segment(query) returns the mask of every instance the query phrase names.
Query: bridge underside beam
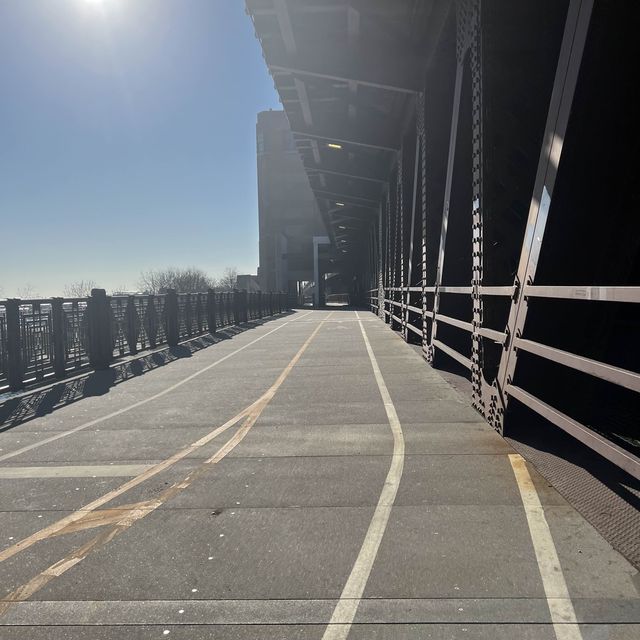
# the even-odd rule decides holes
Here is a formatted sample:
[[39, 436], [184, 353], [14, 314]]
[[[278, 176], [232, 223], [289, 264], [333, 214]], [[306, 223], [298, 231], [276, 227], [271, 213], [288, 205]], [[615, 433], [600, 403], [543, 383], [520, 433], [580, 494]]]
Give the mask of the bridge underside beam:
[[[639, 41], [630, 25], [637, 23], [640, 8], [635, 2], [614, 6], [604, 0], [493, 1], [458, 0], [454, 2], [397, 0], [386, 14], [380, 3], [276, 2], [272, 6], [286, 7], [288, 20], [280, 16], [278, 32], [263, 14], [252, 17], [293, 128], [302, 140], [299, 148], [315, 194], [336, 239], [347, 246], [341, 268], [359, 280], [372, 309], [408, 341], [420, 344], [426, 359], [435, 366], [459, 366], [470, 380], [475, 407], [499, 432], [512, 431], [520, 424], [550, 425], [569, 434], [634, 476], [640, 475], [640, 437], [631, 416], [639, 414], [640, 365], [640, 222], [637, 191], [632, 188], [638, 160], [626, 161], [625, 141], [640, 139], [630, 61], [640, 58]], [[350, 226], [348, 216], [365, 209], [368, 213]], [[296, 81], [305, 83], [304, 101], [295, 90]], [[322, 21], [312, 19], [329, 6], [342, 8], [324, 12]]]

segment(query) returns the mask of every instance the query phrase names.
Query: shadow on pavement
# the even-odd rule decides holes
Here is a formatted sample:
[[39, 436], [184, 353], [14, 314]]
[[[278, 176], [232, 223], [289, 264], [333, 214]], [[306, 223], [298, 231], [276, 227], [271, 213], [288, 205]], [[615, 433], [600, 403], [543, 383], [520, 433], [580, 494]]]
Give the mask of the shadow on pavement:
[[277, 316], [260, 320], [252, 320], [245, 325], [226, 327], [213, 334], [206, 334], [193, 338], [174, 347], [168, 347], [155, 351], [128, 357], [125, 361], [117, 361], [105, 370], [90, 370], [73, 378], [31, 390], [9, 398], [0, 405], [0, 433], [33, 419], [49, 414], [58, 409], [84, 398], [104, 395], [114, 386], [180, 359], [191, 357], [194, 353], [274, 320], [291, 314], [293, 312], [286, 312]]
[[640, 482], [606, 459], [562, 430], [547, 422], [524, 407], [516, 405], [512, 408], [505, 439], [534, 466], [543, 476], [574, 507], [619, 551], [636, 567], [640, 567]]

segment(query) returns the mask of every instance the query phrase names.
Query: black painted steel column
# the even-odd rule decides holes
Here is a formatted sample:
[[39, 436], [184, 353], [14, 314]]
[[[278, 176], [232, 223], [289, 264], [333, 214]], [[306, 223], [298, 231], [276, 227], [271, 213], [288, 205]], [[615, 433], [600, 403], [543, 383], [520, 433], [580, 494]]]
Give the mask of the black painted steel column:
[[216, 320], [216, 294], [214, 290], [210, 288], [207, 294], [207, 321], [209, 333], [215, 334], [217, 329]]
[[166, 294], [165, 301], [165, 330], [167, 342], [169, 346], [176, 346], [179, 341], [178, 306], [178, 297], [175, 289], [169, 289]]
[[59, 379], [64, 377], [66, 372], [65, 326], [65, 321], [63, 305], [63, 298], [52, 298], [52, 330], [53, 352], [53, 364], [55, 377]]
[[20, 328], [19, 299], [9, 299], [6, 304], [7, 344], [7, 357], [9, 386], [11, 390], [20, 390], [23, 386], [23, 369], [22, 352], [21, 348], [22, 344]]
[[87, 348], [90, 365], [95, 369], [107, 369], [113, 358], [114, 339], [113, 332], [113, 315], [110, 304], [110, 299], [104, 289], [92, 289], [91, 295], [87, 300]]

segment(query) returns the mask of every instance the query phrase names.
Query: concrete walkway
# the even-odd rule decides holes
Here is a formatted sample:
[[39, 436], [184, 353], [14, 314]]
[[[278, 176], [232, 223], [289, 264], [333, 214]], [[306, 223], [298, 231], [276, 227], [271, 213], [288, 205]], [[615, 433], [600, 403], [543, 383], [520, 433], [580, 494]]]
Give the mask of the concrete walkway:
[[640, 611], [637, 571], [609, 546], [578, 513], [481, 420], [470, 404], [371, 313], [338, 310], [298, 312], [263, 324], [80, 401], [14, 427], [0, 435], [0, 586], [0, 637], [4, 639], [244, 639], [528, 639], [639, 639]]

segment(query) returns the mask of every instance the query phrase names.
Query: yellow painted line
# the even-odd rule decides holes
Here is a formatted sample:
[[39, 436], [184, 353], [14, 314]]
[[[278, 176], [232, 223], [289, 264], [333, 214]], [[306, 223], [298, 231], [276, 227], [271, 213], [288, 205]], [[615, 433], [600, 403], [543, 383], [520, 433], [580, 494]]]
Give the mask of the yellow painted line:
[[519, 454], [508, 454], [521, 496], [540, 573], [554, 630], [557, 640], [582, 640], [582, 636], [558, 555], [541, 502], [524, 460]]
[[390, 466], [374, 513], [359, 553], [323, 636], [323, 640], [345, 640], [348, 636], [387, 526], [403, 472], [405, 447], [402, 428], [395, 408], [364, 327], [356, 310], [360, 329], [367, 351], [393, 436], [393, 453]]
[[120, 507], [108, 509], [102, 509], [95, 511], [87, 512], [83, 518], [58, 531], [54, 536], [59, 536], [83, 530], [101, 527], [111, 524], [118, 524], [132, 513], [137, 512], [150, 504], [150, 501], [143, 501], [138, 503], [120, 506]]
[[84, 518], [88, 512], [93, 511], [129, 490], [170, 467], [209, 442], [238, 422], [246, 414], [246, 409], [227, 422], [184, 449], [176, 453], [169, 458], [155, 465], [113, 490], [91, 502], [69, 515], [20, 541], [0, 552], [0, 563], [22, 551], [45, 539], [56, 535], [71, 524]]
[[[276, 393], [324, 323], [321, 321], [278, 377], [274, 383], [260, 398], [229, 421], [189, 447], [156, 466], [165, 469], [192, 451], [195, 444], [204, 445], [224, 429], [228, 428], [244, 417], [245, 420], [239, 429], [213, 456], [209, 458], [180, 482], [176, 483], [152, 500], [114, 509], [109, 509], [105, 515], [90, 513], [97, 507], [85, 508], [59, 521], [11, 547], [0, 555], [0, 561], [5, 559], [41, 540], [65, 533], [116, 523], [111, 529], [104, 531], [6, 596], [0, 604], [0, 615], [4, 615], [13, 603], [26, 600], [56, 577], [61, 575], [80, 562], [96, 549], [102, 547], [136, 522], [155, 510], [171, 498], [191, 485], [196, 478], [203, 474], [207, 467], [220, 461], [242, 441]], [[140, 478], [136, 485], [152, 476], [146, 473], [88, 505], [103, 504], [135, 485], [131, 484]], [[13, 553], [5, 557], [6, 552], [14, 548]], [[88, 522], [81, 521], [91, 514]], [[31, 541], [27, 546], [26, 541]]]
[[[20, 541], [0, 552], [0, 562], [7, 560], [18, 553], [51, 536], [58, 535], [61, 530], [67, 528], [73, 523], [84, 518], [87, 512], [91, 512], [109, 502], [115, 498], [168, 468], [191, 454], [227, 430], [241, 420], [261, 399], [257, 400], [221, 426], [215, 429], [187, 447], [148, 469], [117, 488], [98, 498], [71, 514]], [[244, 347], [244, 348], [256, 342], [255, 340]], [[187, 379], [193, 379], [194, 374]]]
[[101, 417], [87, 422], [67, 431], [62, 432], [16, 450], [0, 456], [0, 462], [10, 459], [26, 452], [96, 425], [153, 401], [171, 392], [251, 346], [291, 323], [298, 321], [312, 313], [311, 311], [281, 324], [270, 331], [246, 344], [214, 362], [206, 366], [165, 389], [142, 400], [127, 406]]

